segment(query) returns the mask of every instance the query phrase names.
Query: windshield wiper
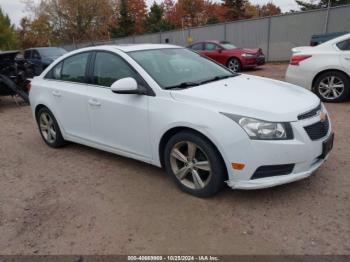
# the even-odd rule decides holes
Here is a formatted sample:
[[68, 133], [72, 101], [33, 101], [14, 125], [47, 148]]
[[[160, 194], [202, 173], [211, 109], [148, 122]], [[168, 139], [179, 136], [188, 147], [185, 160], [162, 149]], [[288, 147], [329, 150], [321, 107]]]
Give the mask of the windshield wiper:
[[192, 82], [184, 82], [182, 83], [181, 83], [177, 85], [165, 87], [164, 89], [171, 89], [182, 88], [186, 88], [194, 86], [198, 86], [199, 84], [200, 83]]
[[221, 76], [216, 76], [212, 78], [205, 80], [199, 83], [202, 84], [200, 85], [205, 84], [211, 82], [218, 81], [224, 79], [234, 77], [238, 75], [223, 75]]

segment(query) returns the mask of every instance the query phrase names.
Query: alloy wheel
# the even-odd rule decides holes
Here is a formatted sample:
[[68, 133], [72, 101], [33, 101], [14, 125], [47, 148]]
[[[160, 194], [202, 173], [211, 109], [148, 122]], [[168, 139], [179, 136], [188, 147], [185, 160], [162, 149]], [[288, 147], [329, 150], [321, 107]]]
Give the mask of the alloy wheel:
[[327, 99], [332, 100], [336, 99], [340, 97], [344, 91], [345, 85], [343, 81], [339, 78], [335, 76], [328, 76], [326, 77], [320, 81], [318, 88], [319, 89], [319, 93], [323, 98]]
[[39, 122], [40, 126], [40, 130], [45, 140], [50, 144], [55, 142], [56, 138], [56, 130], [54, 122], [52, 118], [47, 112], [43, 112], [40, 116], [40, 120]]
[[228, 64], [228, 68], [232, 71], [234, 72], [238, 72], [240, 67], [239, 61], [236, 59], [231, 59]]
[[208, 157], [205, 153], [199, 146], [192, 142], [188, 141], [183, 141], [174, 145], [171, 151], [170, 160], [171, 168], [177, 179], [185, 186], [191, 189], [203, 189], [209, 182], [211, 178], [212, 174], [211, 165]]

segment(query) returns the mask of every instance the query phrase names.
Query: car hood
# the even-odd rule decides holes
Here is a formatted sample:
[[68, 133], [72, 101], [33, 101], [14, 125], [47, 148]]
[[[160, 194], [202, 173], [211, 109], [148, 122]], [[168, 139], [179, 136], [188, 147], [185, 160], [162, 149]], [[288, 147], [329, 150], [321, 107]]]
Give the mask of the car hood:
[[211, 109], [221, 112], [251, 117], [268, 121], [284, 122], [291, 121], [297, 121], [297, 116], [310, 110], [316, 107], [320, 102], [319, 98], [311, 92], [303, 88], [279, 81], [261, 77], [242, 75], [190, 88], [171, 92], [172, 97], [177, 100], [205, 107], [211, 107]]

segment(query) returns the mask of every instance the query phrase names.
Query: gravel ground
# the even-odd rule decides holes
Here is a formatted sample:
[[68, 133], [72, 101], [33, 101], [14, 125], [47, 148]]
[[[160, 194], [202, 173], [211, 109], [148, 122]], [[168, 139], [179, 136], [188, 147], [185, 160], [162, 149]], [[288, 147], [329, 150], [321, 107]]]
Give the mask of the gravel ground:
[[[180, 192], [162, 170], [147, 164], [75, 144], [56, 150], [48, 148], [41, 139], [28, 106], [17, 107], [11, 99], [1, 97], [0, 109], [0, 253], [5, 254], [281, 254], [350, 254], [350, 146], [349, 101], [341, 104], [327, 104], [336, 134], [334, 149], [327, 163], [308, 179], [275, 188], [253, 191], [236, 191], [227, 189], [210, 199], [199, 199]], [[246, 73], [283, 79], [286, 64], [273, 64]]]

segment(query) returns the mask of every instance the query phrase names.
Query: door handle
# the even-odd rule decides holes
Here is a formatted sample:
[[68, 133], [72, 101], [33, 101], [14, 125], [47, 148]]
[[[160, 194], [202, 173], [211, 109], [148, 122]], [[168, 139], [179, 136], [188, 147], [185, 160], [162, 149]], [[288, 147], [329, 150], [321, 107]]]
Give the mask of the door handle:
[[345, 57], [345, 60], [350, 60], [350, 57]]
[[61, 93], [58, 91], [54, 90], [53, 92], [52, 90], [52, 94], [57, 97], [61, 97]]
[[101, 104], [98, 100], [94, 99], [90, 99], [89, 98], [88, 103], [92, 106], [100, 107], [101, 105]]

